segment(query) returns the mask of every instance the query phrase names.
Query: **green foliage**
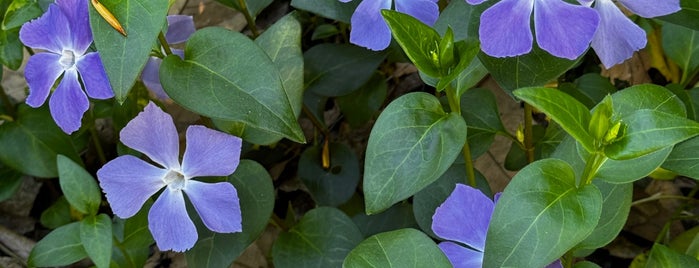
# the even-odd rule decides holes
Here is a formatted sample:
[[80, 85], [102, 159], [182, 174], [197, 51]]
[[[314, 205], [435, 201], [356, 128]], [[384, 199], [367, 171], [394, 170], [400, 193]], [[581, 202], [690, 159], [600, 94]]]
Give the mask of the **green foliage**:
[[291, 0], [291, 6], [295, 8], [308, 11], [329, 19], [336, 20], [347, 23], [349, 23], [352, 15], [354, 11], [360, 2], [361, 1], [352, 1], [345, 3], [335, 0]]
[[22, 183], [22, 174], [8, 167], [4, 166], [0, 163], [0, 178], [2, 178], [0, 181], [0, 202], [8, 199], [12, 197], [17, 190], [18, 190]]
[[[690, 82], [687, 80], [690, 79], [699, 72], [699, 29], [692, 30], [684, 27], [669, 23], [665, 23], [662, 28], [662, 43], [665, 53], [674, 63], [678, 64], [682, 71], [682, 77], [679, 83], [685, 85]], [[699, 14], [699, 6], [697, 11]]]
[[73, 207], [82, 213], [94, 216], [99, 208], [101, 201], [101, 194], [98, 186], [93, 177], [79, 165], [63, 155], [57, 155], [57, 162], [60, 186], [67, 200], [71, 205]]
[[509, 135], [500, 118], [495, 96], [490, 90], [482, 88], [477, 88], [466, 91], [461, 97], [461, 104], [463, 107], [461, 113], [468, 126], [468, 142], [470, 146], [471, 154], [474, 159], [486, 152], [490, 147], [496, 135]]
[[5, 11], [4, 18], [2, 18], [2, 30], [7, 30], [19, 27], [26, 22], [32, 19], [39, 17], [44, 12], [41, 8], [37, 0], [14, 0]]
[[112, 251], [112, 221], [106, 214], [101, 214], [96, 216], [92, 215], [85, 218], [80, 222], [80, 240], [87, 254], [98, 268], [105, 267], [109, 267]]
[[[272, 3], [272, 0], [241, 0], [243, 1], [235, 0], [215, 0], [218, 2], [227, 6], [235, 9], [241, 12], [247, 11], [253, 17], [257, 16], [263, 9]], [[242, 4], [246, 5], [244, 11]]]
[[661, 244], [656, 243], [651, 250], [650, 255], [646, 263], [646, 267], [650, 268], [673, 267], [699, 267], [699, 260], [675, 251]]
[[699, 2], [692, 0], [681, 0], [680, 3], [682, 10], [675, 13], [660, 17], [660, 19], [666, 21], [687, 27], [695, 30], [699, 30], [699, 21], [696, 20], [697, 16], [699, 16]]
[[600, 248], [608, 244], [617, 236], [624, 226], [630, 211], [633, 191], [633, 186], [631, 183], [619, 184], [611, 184], [598, 179], [591, 182], [599, 189], [602, 195], [602, 209], [600, 219], [592, 233], [575, 247], [577, 249], [593, 249]]
[[384, 59], [385, 55], [382, 53], [370, 51], [366, 49], [351, 45], [325, 44], [321, 44], [311, 48], [304, 53], [305, 74], [304, 77], [306, 86], [306, 90], [322, 96], [333, 97], [347, 95], [358, 89], [371, 78], [375, 70]]
[[424, 93], [411, 93], [394, 100], [380, 115], [370, 135], [365, 159], [364, 188], [367, 215], [377, 213], [414, 194], [439, 178], [453, 162], [460, 152], [466, 140], [466, 125], [460, 115], [444, 112], [438, 99], [431, 95]]
[[389, 268], [432, 267], [451, 267], [450, 262], [433, 241], [425, 234], [417, 230], [408, 228], [389, 232], [381, 233], [370, 237], [365, 240], [349, 253], [342, 266], [346, 268], [361, 267], [385, 267]]
[[401, 202], [378, 214], [372, 215], [367, 215], [363, 213], [354, 216], [352, 219], [356, 225], [357, 225], [364, 237], [368, 237], [380, 233], [405, 228], [418, 228], [413, 211], [413, 205], [405, 202]]
[[357, 90], [347, 95], [339, 97], [336, 100], [349, 124], [354, 127], [359, 127], [371, 119], [373, 119], [378, 112], [387, 95], [387, 84], [383, 77], [375, 73], [366, 83]]
[[36, 244], [30, 253], [28, 261], [28, 265], [32, 267], [63, 266], [76, 262], [88, 256], [82, 244], [81, 237], [81, 222], [75, 222], [60, 227], [54, 230]]
[[50, 207], [43, 211], [40, 217], [40, 223], [44, 226], [51, 229], [55, 229], [59, 227], [67, 224], [71, 222], [71, 218], [70, 205], [66, 200], [65, 196], [61, 196], [60, 198], [53, 203]]
[[337, 143], [331, 143], [328, 148], [329, 150], [329, 165], [327, 168], [323, 167], [322, 154], [322, 145], [307, 148], [302, 154], [298, 162], [299, 168], [298, 175], [306, 186], [314, 200], [318, 206], [338, 206], [348, 201], [354, 193], [358, 184], [360, 178], [359, 161], [356, 155], [350, 148], [343, 144]]

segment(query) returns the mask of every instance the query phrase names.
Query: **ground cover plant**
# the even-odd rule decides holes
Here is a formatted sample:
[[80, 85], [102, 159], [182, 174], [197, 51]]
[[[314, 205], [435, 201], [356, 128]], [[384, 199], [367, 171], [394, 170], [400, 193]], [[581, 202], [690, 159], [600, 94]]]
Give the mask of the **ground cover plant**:
[[[698, 189], [699, 163], [699, 2], [693, 0], [351, 0], [0, 0], [0, 57], [3, 79], [0, 103], [0, 267], [38, 267], [514, 267], [699, 267]], [[497, 159], [493, 168], [482, 165], [480, 159]], [[213, 19], [238, 21], [218, 27]], [[208, 16], [210, 9], [227, 15]]]

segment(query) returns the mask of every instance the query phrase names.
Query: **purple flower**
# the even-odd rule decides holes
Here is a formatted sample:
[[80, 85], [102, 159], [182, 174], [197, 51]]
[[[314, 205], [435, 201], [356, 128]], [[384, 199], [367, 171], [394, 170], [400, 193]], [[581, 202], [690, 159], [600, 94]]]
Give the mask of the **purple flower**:
[[[351, 23], [352, 29], [350, 35], [350, 42], [359, 46], [365, 47], [372, 50], [382, 50], [388, 47], [391, 41], [391, 33], [387, 24], [384, 20], [381, 14], [381, 9], [391, 9], [394, 0], [363, 0], [358, 6], [351, 18]], [[395, 10], [412, 16], [426, 24], [433, 25], [436, 21], [439, 15], [439, 8], [437, 4], [437, 0], [395, 0]], [[353, 0], [338, 0], [345, 3]]]
[[152, 206], [148, 214], [149, 228], [160, 250], [184, 251], [190, 249], [197, 241], [197, 231], [186, 210], [183, 193], [187, 194], [206, 227], [216, 232], [225, 233], [239, 232], [242, 230], [240, 209], [236, 189], [228, 182], [204, 183], [191, 178], [205, 176], [228, 176], [238, 167], [241, 150], [241, 139], [230, 135], [200, 126], [190, 126], [186, 133], [186, 148], [181, 165], [179, 159], [179, 139], [172, 118], [152, 102], [120, 131], [120, 138], [123, 144], [141, 152], [150, 158], [156, 166], [131, 155], [119, 156], [102, 167], [97, 173], [100, 184], [114, 213], [120, 218], [128, 218], [136, 214], [149, 198], [161, 189], [165, 188]]
[[[49, 100], [50, 113], [57, 124], [65, 133], [70, 134], [80, 128], [82, 116], [88, 109], [90, 104], [85, 93], [92, 98], [99, 99], [107, 99], [114, 96], [101, 60], [97, 52], [86, 52], [93, 40], [88, 17], [88, 1], [82, 0], [56, 0], [42, 16], [23, 25], [20, 31], [20, 39], [26, 46], [46, 51], [37, 53], [30, 58], [25, 68], [25, 77], [29, 87], [29, 95], [26, 100], [27, 105], [35, 108], [44, 104], [56, 80], [63, 74], [63, 77]], [[79, 78], [84, 86], [84, 93]]]
[[[592, 40], [592, 47], [599, 57], [602, 63], [606, 68], [610, 68], [615, 65], [623, 62], [631, 57], [633, 53], [645, 47], [647, 40], [645, 31], [635, 24], [627, 17], [622, 12], [612, 0], [597, 0], [594, 7], [599, 13], [601, 18], [600, 25]], [[620, 4], [636, 14], [643, 17], [650, 18], [670, 14], [679, 11], [681, 8], [678, 0], [618, 0]], [[589, 6], [595, 1], [593, 0], [578, 0], [581, 4]]]
[[[185, 42], [196, 31], [192, 16], [180, 15], [167, 15], [168, 29], [165, 38], [168, 44], [177, 44]], [[160, 99], [169, 99], [169, 96], [165, 92], [159, 80], [159, 69], [163, 59], [156, 57], [150, 57], [143, 70], [141, 76], [142, 81], [146, 87], [150, 90]], [[181, 57], [184, 58], [184, 51], [182, 50], [172, 48], [172, 53]]]
[[[531, 27], [531, 14], [534, 13], [534, 25], [537, 43], [539, 47], [557, 57], [575, 59], [586, 51], [594, 34], [599, 22], [599, 16], [591, 8], [573, 5], [560, 0], [502, 0], [483, 12], [480, 19], [479, 37], [481, 42], [481, 49], [487, 54], [494, 57], [508, 57], [522, 55], [528, 53], [532, 50], [533, 37]], [[465, 0], [470, 4], [480, 4], [486, 0]]]
[[[440, 249], [443, 251], [454, 267], [462, 268], [467, 267], [481, 268], [482, 264], [487, 232], [491, 217], [500, 194], [495, 194], [495, 202], [492, 201], [479, 190], [463, 184], [457, 184], [451, 195], [437, 208], [433, 217], [432, 231], [439, 237], [449, 240], [439, 244]], [[558, 260], [547, 266], [547, 268], [562, 267], [560, 260]], [[459, 244], [464, 244], [471, 248], [465, 247]]]

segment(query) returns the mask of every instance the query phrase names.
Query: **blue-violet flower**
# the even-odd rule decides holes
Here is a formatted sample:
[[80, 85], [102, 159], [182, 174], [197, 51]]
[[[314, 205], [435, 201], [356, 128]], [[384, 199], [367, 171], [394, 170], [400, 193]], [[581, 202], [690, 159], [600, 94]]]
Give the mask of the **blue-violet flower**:
[[186, 132], [186, 146], [181, 165], [179, 159], [179, 138], [172, 118], [152, 102], [120, 131], [120, 140], [127, 146], [143, 153], [151, 159], [157, 166], [130, 155], [120, 156], [104, 165], [97, 173], [98, 180], [114, 213], [121, 218], [129, 218], [136, 214], [149, 198], [161, 189], [165, 188], [152, 206], [148, 214], [149, 228], [160, 250], [186, 251], [197, 242], [197, 231], [186, 210], [183, 193], [187, 194], [206, 227], [216, 232], [225, 233], [239, 232], [242, 230], [241, 213], [236, 189], [229, 182], [204, 183], [191, 178], [205, 176], [227, 176], [234, 172], [239, 163], [242, 142], [240, 138], [201, 126], [189, 126]]
[[[168, 44], [179, 44], [187, 41], [192, 34], [196, 31], [192, 16], [182, 15], [169, 15], [167, 17], [168, 29], [165, 38]], [[145, 66], [142, 72], [141, 79], [145, 86], [161, 100], [169, 99], [169, 96], [165, 92], [160, 82], [159, 73], [159, 69], [163, 59], [156, 57], [150, 57]], [[171, 48], [172, 53], [179, 56], [180, 58], [184, 58], [184, 51], [180, 49]]]
[[[619, 8], [612, 0], [578, 0], [583, 5], [590, 6], [595, 2], [594, 8], [598, 11], [601, 19], [599, 27], [592, 40], [592, 47], [605, 67], [609, 68], [626, 60], [632, 57], [633, 53], [645, 47], [647, 42], [646, 34], [644, 30], [630, 20]], [[618, 3], [639, 16], [649, 18], [666, 15], [679, 11], [681, 9], [679, 0], [618, 0]]]
[[[372, 50], [382, 50], [388, 47], [391, 41], [391, 32], [381, 13], [381, 9], [391, 9], [393, 2], [395, 2], [395, 10], [412, 16], [424, 23], [431, 26], [435, 23], [439, 15], [439, 8], [436, 0], [362, 0], [351, 17], [351, 23], [350, 42], [359, 46], [365, 47]], [[353, 0], [338, 0], [345, 3]]]
[[[25, 77], [29, 87], [29, 94], [26, 100], [27, 105], [35, 108], [44, 104], [56, 80], [62, 75], [64, 76], [53, 93], [49, 101], [50, 112], [57, 125], [66, 133], [70, 134], [80, 128], [82, 117], [89, 107], [89, 101], [85, 93], [92, 98], [99, 99], [107, 99], [114, 96], [101, 60], [97, 52], [86, 52], [93, 40], [88, 17], [88, 0], [56, 0], [41, 17], [24, 24], [20, 31], [20, 39], [26, 46], [46, 51], [37, 53], [30, 58], [25, 68]], [[82, 82], [86, 91], [83, 91], [79, 78]]]
[[[534, 12], [534, 25], [537, 43], [539, 47], [557, 57], [569, 59], [575, 59], [587, 50], [600, 20], [595, 11], [591, 8], [567, 3], [562, 0], [502, 0], [483, 12], [480, 19], [479, 37], [483, 52], [494, 57], [508, 57], [522, 55], [531, 52], [533, 45], [533, 37], [531, 27], [531, 16]], [[470, 4], [480, 4], [486, 0], [465, 0]]]

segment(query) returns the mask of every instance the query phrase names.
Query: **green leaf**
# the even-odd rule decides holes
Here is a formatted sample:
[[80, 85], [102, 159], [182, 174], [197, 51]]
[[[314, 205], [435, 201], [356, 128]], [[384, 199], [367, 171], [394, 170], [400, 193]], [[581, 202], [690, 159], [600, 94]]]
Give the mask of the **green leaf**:
[[627, 88], [612, 95], [613, 111], [617, 119], [622, 118], [643, 109], [658, 111], [671, 114], [677, 116], [686, 117], [686, 108], [682, 100], [669, 90], [661, 86], [649, 84], [645, 84]]
[[90, 4], [90, 23], [93, 34], [95, 46], [98, 50], [116, 98], [119, 103], [123, 103], [149, 57], [152, 47], [165, 23], [168, 7], [168, 1], [136, 0], [103, 0], [99, 2], [111, 11], [127, 33], [128, 37], [123, 36], [113, 28], [98, 13]]
[[466, 140], [467, 128], [462, 117], [457, 114], [444, 112], [438, 99], [431, 95], [424, 93], [410, 93], [395, 100], [384, 110], [377, 120], [370, 135], [365, 158], [364, 189], [367, 215], [377, 213], [414, 194], [439, 178], [451, 165], [459, 154]]
[[598, 178], [614, 184], [632, 182], [646, 177], [663, 164], [672, 150], [672, 147], [670, 146], [639, 157], [626, 160], [622, 160], [606, 159], [596, 174], [596, 178]]
[[[297, 142], [304, 142], [304, 137], [283, 86], [279, 71], [266, 53], [245, 35], [237, 32], [232, 32], [222, 28], [210, 27], [195, 32], [188, 41], [185, 51], [185, 61], [176, 56], [170, 55], [164, 59], [160, 69], [160, 80], [167, 94], [180, 105], [199, 114], [217, 119], [239, 122], [276, 135], [281, 135]], [[231, 133], [238, 136], [243, 133]]]
[[155, 242], [148, 228], [148, 214], [153, 203], [151, 200], [148, 200], [137, 214], [127, 219], [122, 219], [115, 216], [112, 231], [114, 237], [113, 241], [115, 245], [112, 254], [112, 262], [116, 263], [119, 267], [142, 267], [151, 253], [150, 246]]
[[352, 1], [345, 3], [335, 0], [291, 0], [291, 6], [297, 9], [304, 10], [332, 20], [337, 20], [345, 23], [349, 23], [354, 11], [360, 2], [361, 1]]
[[0, 30], [0, 63], [8, 67], [9, 69], [16, 70], [20, 67], [23, 59], [23, 45], [19, 38], [19, 27], [14, 29], [4, 30]]
[[406, 228], [419, 228], [413, 212], [413, 206], [406, 202], [398, 203], [387, 210], [381, 213], [373, 215], [367, 215], [363, 213], [355, 215], [352, 219], [356, 225], [357, 225], [364, 237], [368, 237], [379, 233]]
[[51, 229], [55, 229], [59, 227], [67, 224], [72, 221], [70, 211], [70, 205], [66, 200], [65, 196], [62, 196], [54, 202], [50, 207], [43, 211], [40, 217], [40, 223], [44, 226]]
[[462, 96], [466, 91], [475, 86], [488, 75], [488, 71], [482, 64], [478, 58], [474, 58], [471, 62], [469, 66], [464, 69], [456, 79], [456, 84], [457, 96]]
[[[246, 8], [251, 16], [254, 17], [258, 15], [261, 11], [273, 2], [273, 0], [243, 0], [243, 3], [245, 3]], [[240, 0], [215, 0], [222, 4], [235, 9], [241, 12], [244, 12], [243, 8], [241, 7]]]
[[112, 220], [105, 214], [100, 214], [96, 216], [89, 216], [83, 219], [80, 223], [80, 239], [88, 255], [98, 268], [105, 267], [109, 267], [112, 250]]
[[[296, 119], [300, 114], [303, 101], [303, 92], [304, 88], [303, 81], [303, 55], [301, 49], [301, 26], [296, 17], [296, 13], [291, 13], [282, 18], [269, 28], [254, 41], [270, 58], [278, 69], [280, 73], [285, 94], [289, 101]], [[240, 134], [240, 137], [251, 143], [263, 145], [268, 145], [277, 142], [283, 138], [283, 135], [276, 135], [263, 130], [257, 129], [255, 126], [246, 124], [214, 119], [213, 122], [218, 128], [230, 133], [235, 133]]]
[[439, 59], [440, 47], [440, 40], [442, 39], [437, 31], [413, 17], [409, 15], [395, 11], [387, 10], [382, 10], [382, 14], [390, 29], [395, 39], [400, 45], [405, 53], [420, 71], [430, 76], [438, 78], [443, 76], [440, 63]]
[[514, 95], [546, 114], [559, 124], [563, 129], [581, 143], [586, 150], [591, 152], [595, 150], [593, 139], [587, 131], [590, 119], [590, 114], [588, 109], [581, 103], [565, 93], [555, 89], [545, 88], [522, 88], [514, 91]]
[[684, 176], [690, 177], [699, 180], [699, 156], [696, 154], [699, 149], [699, 137], [695, 137], [676, 145], [663, 164], [662, 167]]
[[6, 122], [0, 126], [0, 161], [6, 165], [26, 174], [33, 176], [46, 178], [57, 177], [58, 173], [56, 165], [56, 158], [58, 154], [66, 155], [71, 159], [76, 160], [80, 159], [74, 147], [70, 137], [63, 132], [54, 122], [48, 110], [47, 105], [40, 108], [34, 109], [23, 104], [18, 106], [17, 115], [17, 120], [13, 122]]
[[32, 19], [36, 18], [42, 15], [44, 12], [41, 8], [36, 0], [14, 0], [7, 9], [4, 15], [2, 22], [2, 30], [7, 30], [12, 29], [18, 27]]
[[30, 253], [28, 260], [28, 266], [33, 267], [60, 266], [68, 265], [78, 261], [88, 256], [82, 244], [80, 237], [80, 222], [75, 222], [60, 227], [54, 230], [36, 244]]
[[322, 164], [322, 145], [310, 147], [303, 152], [298, 163], [298, 174], [300, 178], [309, 191], [314, 200], [318, 206], [338, 206], [348, 201], [354, 193], [358, 184], [360, 176], [359, 161], [354, 152], [347, 146], [341, 143], [331, 143], [329, 146], [329, 168], [324, 168]]
[[343, 263], [343, 268], [366, 267], [404, 268], [417, 267], [451, 267], [451, 263], [437, 246], [433, 240], [423, 233], [414, 229], [408, 228], [389, 232], [381, 233], [368, 238], [351, 251]]
[[579, 101], [584, 104], [587, 108], [592, 109], [596, 104], [601, 102], [606, 96], [616, 92], [616, 88], [609, 82], [609, 78], [604, 77], [597, 73], [589, 73], [581, 76], [572, 83], [562, 83], [558, 86], [560, 90], [572, 96]]
[[451, 1], [447, 7], [443, 10], [434, 25], [434, 29], [441, 34], [445, 33], [448, 27], [454, 29], [454, 37], [456, 41], [467, 39], [477, 39], [480, 21], [480, 16], [483, 11], [492, 5], [492, 3], [487, 2], [477, 5], [473, 5], [469, 4], [464, 1]]
[[566, 71], [574, 66], [580, 59], [573, 61], [553, 56], [534, 45], [532, 52], [524, 55], [515, 57], [497, 58], [491, 57], [483, 53], [479, 53], [479, 57], [484, 66], [488, 69], [493, 77], [503, 89], [509, 92], [519, 88], [537, 86], [542, 86], [551, 81], [556, 79]]
[[296, 226], [292, 227], [288, 232], [280, 234], [272, 248], [272, 256], [275, 267], [339, 267], [347, 255], [363, 238], [361, 232], [348, 216], [339, 210], [328, 207], [319, 207], [306, 213]]
[[545, 159], [533, 163], [521, 170], [510, 182], [498, 201], [489, 226], [484, 253], [484, 267], [543, 267], [557, 259], [574, 246], [585, 239], [594, 229], [600, 218], [602, 207], [602, 196], [595, 185], [589, 184], [577, 189], [575, 174], [570, 165], [558, 159]]
[[468, 108], [462, 108], [461, 113], [468, 126], [468, 139], [471, 151], [472, 158], [475, 159], [487, 151], [492, 143], [496, 134], [509, 135], [500, 118], [497, 103], [494, 94], [490, 90], [483, 88], [476, 88], [466, 91], [461, 97], [461, 105]]
[[699, 29], [694, 30], [673, 24], [667, 23], [662, 25], [662, 46], [665, 53], [674, 63], [678, 64], [682, 71], [682, 77], [679, 83], [684, 84], [689, 82], [699, 70]]
[[605, 147], [605, 154], [610, 158], [618, 160], [624, 160], [639, 157], [648, 154], [691, 138], [699, 134], [699, 124], [695, 121], [682, 117], [655, 110], [639, 110], [620, 119], [626, 126], [626, 133], [621, 139]]
[[680, 267], [699, 267], [699, 261], [695, 258], [683, 254], [673, 250], [661, 244], [656, 243], [651, 250], [649, 257], [646, 263], [646, 268]]
[[695, 19], [699, 16], [699, 2], [692, 0], [681, 0], [679, 4], [683, 9], [675, 13], [660, 17], [658, 18], [662, 20], [687, 27], [695, 30], [699, 30], [699, 20]]
[[243, 253], [248, 246], [254, 242], [266, 227], [274, 206], [274, 190], [271, 178], [262, 165], [250, 160], [241, 160], [237, 170], [227, 180], [236, 187], [239, 198], [243, 222], [242, 223], [243, 231], [239, 233], [218, 233], [211, 231], [202, 224], [199, 217], [195, 218], [199, 235], [199, 239], [194, 248], [186, 253], [187, 262], [190, 267], [229, 267], [234, 260]]
[[5, 166], [0, 163], [0, 180], [0, 202], [4, 201], [12, 197], [15, 193], [20, 187], [22, 183], [22, 174], [10, 168]]
[[616, 184], [612, 184], [599, 180], [593, 180], [593, 184], [599, 189], [602, 195], [602, 209], [600, 219], [592, 233], [576, 246], [576, 249], [596, 249], [605, 246], [618, 236], [627, 220], [630, 211], [633, 191], [633, 183]]
[[600, 266], [595, 263], [588, 261], [582, 261], [580, 262], [576, 262], [573, 267], [574, 268], [600, 268]]
[[100, 190], [94, 178], [79, 165], [63, 155], [57, 155], [57, 162], [60, 186], [68, 202], [76, 209], [84, 214], [96, 215], [101, 202], [101, 195]]
[[382, 75], [375, 73], [370, 80], [357, 90], [347, 95], [336, 98], [337, 104], [339, 105], [346, 120], [351, 126], [356, 128], [361, 126], [373, 118], [378, 112], [386, 98], [388, 89], [387, 83]]
[[370, 79], [379, 65], [384, 60], [385, 54], [378, 52], [374, 52], [353, 45], [345, 44], [332, 44], [324, 43], [313, 47], [304, 53], [305, 76], [306, 90], [324, 96], [333, 97], [346, 95], [358, 89]]

